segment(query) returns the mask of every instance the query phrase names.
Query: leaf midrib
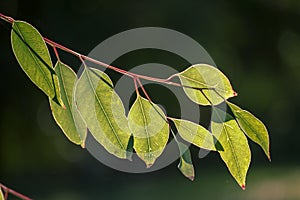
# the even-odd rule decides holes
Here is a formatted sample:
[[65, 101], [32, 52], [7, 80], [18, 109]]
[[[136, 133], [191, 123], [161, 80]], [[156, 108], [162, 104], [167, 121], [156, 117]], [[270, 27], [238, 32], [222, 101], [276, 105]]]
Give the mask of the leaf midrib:
[[[64, 91], [63, 89], [65, 97], [67, 101], [67, 105], [69, 108], [70, 110], [71, 106], [71, 101], [69, 99], [66, 87], [65, 88], [66, 83], [65, 85], [64, 73], [61, 66], [59, 66], [59, 70], [61, 75], [60, 77], [62, 81], [63, 84], [62, 84]], [[61, 63], [58, 65], [62, 65]]]
[[[65, 83], [64, 74], [61, 66], [59, 66], [59, 70], [61, 75], [60, 77], [62, 81], [63, 92], [62, 90], [62, 92], [65, 97], [67, 101], [65, 104], [66, 108], [66, 109], [61, 108], [59, 109], [67, 110], [68, 114], [72, 120], [75, 127], [77, 130], [75, 123], [76, 123], [75, 120], [74, 116], [71, 110], [72, 105], [70, 100], [69, 99], [67, 92], [67, 90], [65, 86], [66, 85]], [[82, 139], [81, 134], [79, 134], [79, 138]], [[62, 63], [59, 64], [62, 65]]]
[[188, 80], [189, 81], [194, 82], [198, 84], [202, 85], [206, 87], [209, 87], [213, 88], [215, 87], [204, 83], [191, 78], [185, 76], [181, 74], [179, 74], [179, 77], [183, 77], [183, 78]]
[[[28, 49], [28, 51], [36, 64], [40, 67], [37, 68], [41, 71], [46, 82], [49, 87], [50, 91], [52, 87], [52, 86], [47, 77], [39, 62], [37, 61], [35, 57], [32, 53], [30, 49], [29, 50], [26, 44], [23, 42], [26, 41], [23, 35], [18, 26], [19, 25], [15, 23], [15, 25], [18, 30], [17, 30], [22, 38], [24, 40], [21, 40], [23, 44], [25, 44], [26, 48], [27, 49]], [[15, 33], [17, 36], [17, 37], [19, 36]]]
[[[222, 123], [222, 131], [223, 129], [226, 135], [226, 142], [229, 143], [230, 149], [231, 152], [234, 158], [234, 160], [236, 164], [237, 169], [239, 178], [241, 179], [239, 180], [243, 180], [243, 177], [240, 170], [240, 164], [239, 164], [237, 156], [235, 152], [235, 149], [229, 136], [229, 133], [226, 127], [228, 127], [232, 128], [231, 126], [227, 125], [223, 122]], [[220, 121], [221, 119], [221, 118], [218, 112], [216, 110], [216, 114], [218, 117]], [[223, 128], [224, 126], [224, 130]]]
[[197, 135], [198, 131], [198, 129], [197, 127], [197, 133], [196, 134], [191, 133], [194, 132], [186, 126], [185, 125], [181, 125], [183, 124], [179, 122], [180, 123], [180, 127], [181, 126], [190, 132], [190, 135], [198, 137], [203, 140], [203, 141], [208, 142], [211, 144], [209, 145], [214, 145], [209, 142], [211, 141], [206, 140], [206, 137], [202, 135], [198, 134]]
[[236, 152], [235, 154], [236, 151], [233, 144], [232, 143], [230, 136], [229, 138], [229, 133], [226, 127], [227, 127], [225, 123], [224, 125], [224, 128], [226, 136], [226, 139], [228, 139], [228, 142], [231, 148], [230, 148], [233, 155], [234, 159], [236, 163], [237, 168], [239, 177], [242, 181], [243, 180], [242, 175], [240, 169], [241, 168], [237, 157]]
[[218, 83], [214, 85], [205, 84], [205, 83], [198, 81], [195, 79], [193, 79], [181, 74], [179, 74], [179, 77], [182, 77], [188, 80], [189, 81], [194, 82], [194, 83], [202, 85], [206, 87], [215, 89], [221, 91], [219, 92], [224, 92], [226, 95], [228, 91], [225, 89], [218, 87], [219, 83]]
[[112, 124], [106, 112], [98, 95], [96, 92], [96, 91], [90, 78], [89, 74], [89, 70], [87, 69], [85, 69], [87, 73], [86, 72], [88, 80], [93, 92], [96, 97], [97, 101], [100, 106], [101, 109], [104, 114], [106, 119], [109, 124], [110, 128], [111, 128], [113, 133], [114, 133], [114, 135], [122, 149], [123, 150], [125, 150], [125, 148], [117, 134], [115, 129]]
[[[144, 109], [143, 105], [141, 101], [141, 98], [138, 98], [138, 100], [141, 110], [143, 118], [144, 125], [144, 129], [146, 133], [148, 150], [149, 154], [151, 151], [151, 143], [150, 138], [149, 131], [147, 127], [147, 123], [148, 124]], [[148, 155], [150, 155], [149, 159], [151, 159], [151, 154]]]
[[259, 141], [262, 141], [264, 147], [264, 145], [267, 145], [267, 143], [265, 143], [263, 138], [261, 138], [259, 134], [256, 133], [258, 131], [254, 131], [256, 130], [252, 128], [251, 123], [250, 123], [240, 115], [239, 114], [242, 112], [245, 112], [243, 110], [241, 111], [240, 111], [235, 112], [239, 115], [239, 118], [240, 120], [244, 121], [251, 130], [253, 132], [254, 132], [256, 136]]

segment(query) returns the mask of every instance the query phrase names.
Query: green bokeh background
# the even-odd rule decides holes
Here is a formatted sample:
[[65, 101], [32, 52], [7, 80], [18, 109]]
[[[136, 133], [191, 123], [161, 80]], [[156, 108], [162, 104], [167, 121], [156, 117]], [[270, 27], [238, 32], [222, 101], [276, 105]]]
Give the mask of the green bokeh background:
[[[100, 42], [113, 35], [132, 28], [151, 26], [170, 28], [186, 34], [196, 40], [207, 50], [218, 66], [230, 79], [239, 96], [232, 101], [253, 112], [267, 125], [270, 134], [272, 160], [270, 164], [257, 145], [250, 143], [252, 151], [252, 163], [248, 174], [246, 191], [242, 191], [231, 176], [217, 154], [213, 153], [202, 159], [197, 158], [197, 150], [193, 147], [193, 158], [196, 169], [196, 180], [192, 182], [184, 178], [176, 168], [177, 162], [162, 170], [147, 174], [129, 174], [113, 170], [98, 162], [86, 151], [70, 143], [55, 124], [50, 112], [46, 96], [33, 85], [19, 67], [13, 55], [10, 44], [10, 32], [5, 24], [0, 26], [0, 64], [1, 68], [0, 89], [1, 93], [0, 138], [0, 181], [5, 184], [35, 199], [74, 199], [187, 199], [300, 199], [299, 131], [300, 93], [299, 81], [300, 77], [300, 0], [279, 0], [183, 1], [176, 0], [159, 2], [142, 0], [138, 1], [104, 1], [88, 0], [84, 1], [56, 0], [51, 1], [39, 0], [11, 0], [0, 2], [0, 12], [18, 19], [30, 22], [44, 35], [86, 55]], [[174, 56], [157, 51], [139, 51], [120, 58], [115, 64], [124, 69], [130, 69], [136, 65], [151, 62], [186, 67], [184, 62]], [[77, 59], [69, 55], [62, 53], [63, 60], [76, 68], [80, 64]], [[164, 97], [159, 89], [151, 94]]]

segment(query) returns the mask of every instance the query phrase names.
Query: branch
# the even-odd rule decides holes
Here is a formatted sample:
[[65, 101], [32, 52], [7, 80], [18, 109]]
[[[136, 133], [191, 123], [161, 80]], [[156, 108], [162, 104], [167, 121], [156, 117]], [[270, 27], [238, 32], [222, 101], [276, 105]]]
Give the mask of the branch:
[[[147, 76], [130, 72], [105, 63], [87, 56], [77, 52], [64, 46], [53, 41], [45, 37], [43, 37], [43, 38], [46, 43], [47, 44], [52, 47], [54, 51], [57, 58], [58, 59], [59, 59], [57, 49], [59, 49], [73, 55], [77, 57], [82, 61], [85, 60], [114, 71], [130, 77], [136, 80], [142, 79], [154, 82], [163, 83], [165, 84], [183, 88], [200, 89], [200, 90], [205, 89], [214, 89], [212, 88], [197, 88], [189, 86], [182, 85], [182, 84], [171, 81], [174, 77], [178, 76], [178, 74], [174, 74], [172, 75], [168, 78], [164, 79], [152, 77]], [[0, 19], [1, 19], [11, 24], [13, 24], [15, 20], [12, 18], [1, 13], [0, 14]]]
[[24, 195], [9, 188], [0, 183], [0, 189], [1, 187], [5, 194], [5, 199], [7, 200], [8, 194], [9, 193], [23, 200], [32, 200], [32, 199]]

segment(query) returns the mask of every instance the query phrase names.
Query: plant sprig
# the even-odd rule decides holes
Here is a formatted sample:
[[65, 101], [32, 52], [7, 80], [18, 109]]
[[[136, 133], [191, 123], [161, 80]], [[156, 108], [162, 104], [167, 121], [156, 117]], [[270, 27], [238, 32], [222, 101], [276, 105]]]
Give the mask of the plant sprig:
[[[207, 64], [196, 64], [179, 73], [174, 74], [164, 79], [137, 74], [105, 63], [72, 50], [43, 36], [31, 25], [25, 22], [16, 20], [0, 13], [0, 19], [12, 24], [11, 39], [13, 51], [21, 67], [34, 84], [42, 90], [49, 98], [53, 116], [56, 122], [70, 141], [85, 148], [87, 129], [99, 143], [110, 153], [122, 159], [129, 159], [127, 149], [133, 135], [133, 147], [138, 156], [144, 161], [147, 167], [151, 167], [163, 152], [169, 139], [170, 130], [174, 136], [174, 132], [170, 127], [169, 122], [173, 121], [181, 139], [198, 147], [218, 152], [231, 174], [242, 188], [245, 189], [246, 177], [251, 158], [251, 153], [248, 143], [247, 137], [262, 147], [270, 161], [269, 136], [266, 128], [262, 122], [249, 112], [244, 110], [228, 101], [229, 98], [237, 97], [237, 93], [233, 89], [229, 80], [219, 69]], [[165, 114], [151, 99], [140, 80], [146, 80], [182, 88], [187, 96], [195, 103], [199, 105], [212, 107], [212, 115], [211, 130], [207, 130], [204, 126], [182, 119], [176, 119]], [[98, 69], [90, 68], [86, 65], [87, 61], [132, 78], [137, 97], [126, 117], [123, 103], [114, 89], [113, 83], [108, 75]], [[194, 170], [189, 152], [184, 144], [175, 139], [179, 147], [181, 156], [179, 168], [186, 177], [194, 180]], [[84, 66], [82, 74], [78, 78], [72, 68], [63, 63], [59, 55], [59, 50], [64, 51], [77, 57]], [[229, 106], [232, 112], [233, 116], [225, 111], [221, 110], [216, 106], [224, 102]], [[51, 47], [58, 62], [53, 66], [48, 47]], [[146, 98], [142, 97], [139, 92], [140, 87]], [[172, 81], [176, 77], [180, 82]], [[221, 145], [220, 149], [216, 144]]]

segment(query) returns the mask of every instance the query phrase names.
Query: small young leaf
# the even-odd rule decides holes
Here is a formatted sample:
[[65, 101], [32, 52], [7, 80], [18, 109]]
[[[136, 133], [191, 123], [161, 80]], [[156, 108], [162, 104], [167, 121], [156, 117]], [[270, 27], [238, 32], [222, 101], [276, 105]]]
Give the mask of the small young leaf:
[[151, 167], [154, 163], [156, 159], [160, 156], [164, 149], [167, 143], [169, 136], [169, 129], [166, 117], [162, 110], [156, 105], [144, 98], [138, 95], [137, 98], [131, 108], [128, 115], [129, 126], [133, 134], [134, 138], [134, 148], [138, 156], [145, 162], [147, 167]]
[[56, 93], [54, 84], [53, 77], [54, 72], [52, 63], [48, 49], [42, 37], [38, 31], [34, 27], [29, 24], [25, 22], [19, 21], [15, 21], [12, 27], [11, 38], [12, 48], [16, 58], [18, 62], [24, 71], [31, 80], [34, 83], [47, 95], [52, 99], [55, 98]]
[[[236, 94], [233, 90], [231, 85], [227, 77], [220, 71], [215, 67], [205, 64], [198, 64], [190, 67], [185, 70], [177, 75], [181, 82], [184, 87], [184, 91], [191, 100], [201, 105], [209, 105], [211, 104], [216, 105], [231, 97], [236, 96]], [[200, 89], [204, 87], [206, 89]]]
[[127, 147], [131, 133], [128, 126], [128, 121], [125, 115], [125, 110], [122, 102], [120, 98], [114, 90], [110, 78], [103, 72], [99, 70], [85, 67], [83, 72], [76, 85], [75, 97], [78, 108], [90, 131], [93, 136], [108, 152], [120, 158], [127, 158]]
[[206, 129], [202, 126], [192, 122], [186, 120], [170, 118], [174, 123], [177, 129], [179, 134], [184, 140], [197, 146], [208, 150], [216, 150], [213, 135]]
[[232, 116], [221, 110], [217, 108], [213, 108], [211, 128], [212, 128], [212, 133], [216, 136], [223, 147], [224, 151], [219, 152], [222, 159], [225, 163], [230, 172], [235, 179], [242, 188], [245, 189], [246, 176], [250, 163], [251, 158], [251, 154], [247, 139], [243, 132], [240, 129], [237, 123]]
[[241, 128], [249, 138], [259, 145], [261, 146], [261, 147], [270, 161], [269, 141], [269, 137], [268, 132], [265, 126], [262, 122], [249, 112], [245, 110], [243, 110], [237, 106], [233, 104], [228, 102], [228, 104], [237, 120]]
[[57, 74], [60, 91], [59, 91], [65, 106], [65, 108], [63, 108], [54, 101], [49, 99], [52, 112], [54, 118], [56, 122], [60, 127], [68, 139], [75, 144], [80, 144], [83, 148], [87, 133], [87, 128], [83, 120], [80, 115], [79, 111], [78, 111], [74, 102], [73, 95], [75, 85], [77, 77], [73, 70], [69, 67], [61, 62], [57, 62], [55, 69], [56, 74]]
[[190, 151], [187, 145], [184, 144], [180, 142], [177, 142], [180, 152], [180, 162], [178, 166], [178, 168], [182, 173], [183, 175], [193, 181], [195, 176], [194, 168], [191, 157]]
[[4, 196], [0, 187], [0, 200], [5, 200]]

